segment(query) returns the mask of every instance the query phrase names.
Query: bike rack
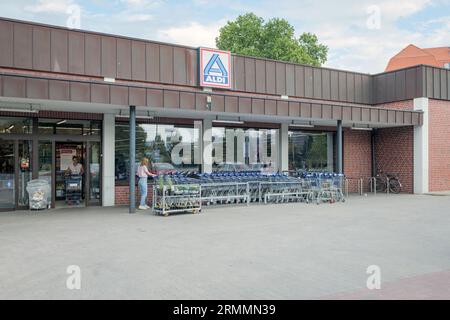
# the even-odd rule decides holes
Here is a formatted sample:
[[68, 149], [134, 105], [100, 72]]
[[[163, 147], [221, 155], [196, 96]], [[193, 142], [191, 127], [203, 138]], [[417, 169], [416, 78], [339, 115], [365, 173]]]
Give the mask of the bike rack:
[[344, 187], [346, 195], [347, 199], [348, 198], [349, 190], [349, 181], [354, 180], [358, 181], [357, 182], [358, 192], [361, 197], [363, 194], [363, 178], [345, 178], [344, 183]]

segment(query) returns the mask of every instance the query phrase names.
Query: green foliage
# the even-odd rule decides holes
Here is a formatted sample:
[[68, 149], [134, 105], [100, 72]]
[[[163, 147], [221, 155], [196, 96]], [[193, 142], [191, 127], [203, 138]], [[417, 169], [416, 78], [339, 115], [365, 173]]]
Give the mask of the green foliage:
[[295, 32], [294, 28], [286, 19], [274, 18], [266, 22], [261, 18], [252, 13], [247, 13], [236, 18], [236, 20], [227, 22], [225, 26], [220, 29], [220, 35], [216, 39], [216, 45], [218, 49], [225, 50], [238, 54], [306, 64], [319, 66], [326, 62], [327, 59], [328, 47], [319, 43], [316, 35], [309, 33], [304, 33], [298, 38], [295, 37]]

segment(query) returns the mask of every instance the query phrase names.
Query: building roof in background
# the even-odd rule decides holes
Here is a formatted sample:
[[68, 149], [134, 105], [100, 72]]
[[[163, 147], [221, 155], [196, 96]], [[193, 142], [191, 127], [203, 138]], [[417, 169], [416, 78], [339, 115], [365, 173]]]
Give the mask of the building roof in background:
[[424, 48], [420, 48], [414, 45], [410, 44], [390, 59], [385, 71], [390, 71], [408, 67], [421, 64], [434, 66], [437, 67], [444, 67], [445, 64], [450, 62], [450, 47]]

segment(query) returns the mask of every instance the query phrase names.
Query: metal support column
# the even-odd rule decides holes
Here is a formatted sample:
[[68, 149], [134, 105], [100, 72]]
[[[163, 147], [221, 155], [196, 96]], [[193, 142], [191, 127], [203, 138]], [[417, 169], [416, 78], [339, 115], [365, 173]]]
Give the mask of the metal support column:
[[338, 120], [337, 123], [337, 172], [339, 173], [343, 173], [343, 158], [342, 143], [343, 145], [342, 138], [343, 135], [342, 130], [342, 120]]
[[135, 169], [136, 171], [135, 165], [135, 161], [136, 139], [136, 106], [130, 106], [129, 128], [130, 134], [129, 161], [130, 159], [129, 178], [129, 213], [135, 213], [136, 208], [135, 207], [135, 176], [136, 178]]

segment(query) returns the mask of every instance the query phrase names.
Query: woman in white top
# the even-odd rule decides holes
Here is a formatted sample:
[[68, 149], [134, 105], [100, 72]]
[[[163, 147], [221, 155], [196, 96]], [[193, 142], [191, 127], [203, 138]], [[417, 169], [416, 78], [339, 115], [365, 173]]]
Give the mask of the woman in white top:
[[138, 183], [141, 197], [140, 202], [139, 209], [141, 210], [145, 210], [150, 208], [146, 203], [147, 195], [147, 191], [148, 185], [147, 181], [149, 176], [152, 177], [157, 176], [148, 171], [149, 158], [143, 158], [138, 168], [137, 169], [137, 176], [139, 177], [139, 181]]
[[69, 174], [78, 175], [83, 174], [84, 172], [84, 170], [82, 164], [78, 162], [78, 158], [77, 156], [73, 156], [72, 161], [72, 163], [68, 165], [67, 171]]

